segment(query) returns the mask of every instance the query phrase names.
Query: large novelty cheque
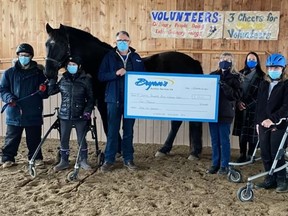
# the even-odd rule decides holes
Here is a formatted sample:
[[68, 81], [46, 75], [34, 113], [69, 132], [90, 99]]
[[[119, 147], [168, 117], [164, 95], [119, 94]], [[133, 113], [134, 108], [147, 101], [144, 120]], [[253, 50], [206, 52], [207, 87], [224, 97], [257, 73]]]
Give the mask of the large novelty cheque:
[[219, 75], [197, 75], [158, 73], [136, 72], [127, 72], [125, 79], [125, 100], [124, 117], [129, 118], [156, 119], [165, 120], [177, 120], [207, 122], [217, 122], [218, 116]]

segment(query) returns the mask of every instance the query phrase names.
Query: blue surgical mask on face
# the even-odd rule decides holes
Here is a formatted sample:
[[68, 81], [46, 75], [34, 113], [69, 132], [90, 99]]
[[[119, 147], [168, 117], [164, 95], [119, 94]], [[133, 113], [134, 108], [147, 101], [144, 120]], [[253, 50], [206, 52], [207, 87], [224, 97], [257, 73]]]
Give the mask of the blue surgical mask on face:
[[232, 66], [232, 62], [226, 61], [222, 61], [220, 62], [219, 63], [219, 68], [223, 70], [227, 70], [231, 68]]
[[252, 60], [248, 60], [250, 61], [247, 61], [247, 66], [250, 68], [255, 68], [257, 65], [257, 61]]
[[78, 70], [78, 66], [76, 65], [67, 65], [67, 71], [71, 74], [76, 74]]
[[282, 72], [281, 71], [269, 70], [268, 73], [269, 77], [273, 80], [279, 79], [281, 76]]
[[25, 66], [29, 64], [30, 60], [31, 60], [30, 57], [24, 56], [19, 56], [19, 58], [18, 58], [21, 65]]
[[117, 41], [117, 48], [120, 52], [124, 52], [128, 50], [129, 47], [128, 42], [124, 41]]

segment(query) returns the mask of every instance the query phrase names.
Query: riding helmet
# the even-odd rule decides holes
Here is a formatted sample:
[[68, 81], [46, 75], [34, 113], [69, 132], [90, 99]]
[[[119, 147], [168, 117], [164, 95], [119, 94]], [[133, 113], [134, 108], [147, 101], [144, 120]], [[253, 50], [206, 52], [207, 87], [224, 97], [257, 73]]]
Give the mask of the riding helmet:
[[266, 67], [270, 67], [279, 66], [284, 68], [286, 65], [286, 60], [284, 56], [280, 54], [276, 53], [275, 53], [273, 54], [272, 54], [267, 58], [266, 63]]
[[82, 65], [82, 61], [81, 57], [76, 55], [73, 55], [68, 58], [68, 62], [73, 62], [77, 64], [78, 65]]
[[17, 47], [16, 52], [17, 56], [20, 52], [25, 52], [30, 54], [33, 58], [34, 54], [34, 52], [33, 48], [30, 44], [24, 43], [21, 44]]

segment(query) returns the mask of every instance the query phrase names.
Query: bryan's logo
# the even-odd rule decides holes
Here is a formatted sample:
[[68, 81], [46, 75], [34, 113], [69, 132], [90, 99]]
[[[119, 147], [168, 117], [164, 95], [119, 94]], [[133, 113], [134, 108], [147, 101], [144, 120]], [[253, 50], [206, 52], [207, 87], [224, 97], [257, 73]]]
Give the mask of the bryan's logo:
[[136, 86], [146, 86], [148, 87], [144, 90], [148, 90], [152, 87], [167, 87], [169, 83], [172, 85], [173, 85], [174, 81], [168, 79], [164, 79], [158, 78], [158, 80], [163, 80], [164, 81], [157, 81], [157, 80], [149, 81], [147, 79], [143, 78], [138, 78], [138, 79], [135, 83]]

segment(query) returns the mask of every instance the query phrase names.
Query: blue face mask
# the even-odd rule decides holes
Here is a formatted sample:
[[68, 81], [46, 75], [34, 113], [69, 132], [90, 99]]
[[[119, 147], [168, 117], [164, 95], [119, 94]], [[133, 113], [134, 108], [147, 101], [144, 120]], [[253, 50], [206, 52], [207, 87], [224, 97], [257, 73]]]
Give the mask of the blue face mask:
[[271, 70], [269, 71], [268, 72], [269, 77], [273, 80], [279, 79], [281, 76], [282, 72], [280, 71]]
[[232, 66], [232, 62], [226, 61], [222, 61], [220, 62], [219, 63], [219, 68], [223, 70], [227, 70], [231, 68]]
[[67, 71], [71, 74], [76, 74], [78, 70], [78, 66], [76, 65], [67, 65]]
[[31, 57], [23, 56], [19, 56], [19, 58], [18, 58], [21, 65], [25, 66], [29, 64], [31, 59], [29, 58]]
[[124, 52], [128, 50], [129, 47], [128, 42], [122, 41], [117, 41], [117, 48], [120, 52]]
[[250, 68], [255, 68], [257, 65], [257, 61], [250, 60], [248, 61], [247, 62], [247, 66]]

